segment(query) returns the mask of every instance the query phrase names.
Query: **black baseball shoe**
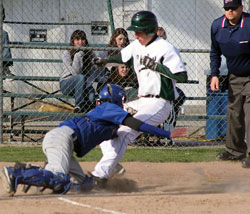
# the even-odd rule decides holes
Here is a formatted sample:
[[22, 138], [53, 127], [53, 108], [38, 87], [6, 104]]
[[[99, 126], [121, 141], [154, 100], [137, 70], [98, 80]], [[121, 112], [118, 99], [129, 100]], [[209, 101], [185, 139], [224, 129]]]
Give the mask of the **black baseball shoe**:
[[217, 154], [216, 159], [217, 160], [226, 160], [224, 161], [228, 160], [235, 161], [241, 160], [245, 158], [246, 158], [246, 154], [241, 154], [243, 155], [236, 156], [232, 154], [227, 151], [223, 151], [225, 152], [221, 152]]
[[123, 176], [125, 174], [126, 170], [120, 163], [117, 163], [117, 164], [113, 169], [111, 173], [110, 177], [117, 176]]
[[108, 188], [107, 187], [107, 183], [108, 179], [104, 178], [102, 178], [95, 176], [91, 173], [88, 173], [89, 175], [93, 180], [94, 181], [93, 188], [99, 190]]
[[93, 189], [94, 185], [94, 180], [93, 176], [90, 176], [86, 175], [84, 180], [80, 183], [78, 183], [72, 182], [72, 184], [69, 191], [72, 193], [76, 193], [80, 194], [83, 193], [87, 193], [91, 191]]
[[241, 166], [244, 168], [250, 168], [250, 156], [248, 156], [248, 157], [243, 159], [241, 163]]

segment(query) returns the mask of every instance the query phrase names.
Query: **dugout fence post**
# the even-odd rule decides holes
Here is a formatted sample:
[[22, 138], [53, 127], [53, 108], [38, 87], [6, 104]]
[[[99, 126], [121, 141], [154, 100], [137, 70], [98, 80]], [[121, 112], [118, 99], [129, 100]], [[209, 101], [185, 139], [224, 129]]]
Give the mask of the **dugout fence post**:
[[113, 18], [112, 7], [111, 0], [107, 0], [107, 4], [109, 16], [111, 30], [112, 34], [114, 30], [114, 22]]

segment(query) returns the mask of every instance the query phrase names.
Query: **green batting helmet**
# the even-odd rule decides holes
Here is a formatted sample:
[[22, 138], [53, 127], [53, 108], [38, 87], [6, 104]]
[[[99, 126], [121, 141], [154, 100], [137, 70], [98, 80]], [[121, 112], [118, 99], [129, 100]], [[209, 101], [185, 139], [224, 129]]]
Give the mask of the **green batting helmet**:
[[158, 26], [157, 18], [156, 17], [152, 12], [148, 11], [140, 11], [133, 15], [133, 16], [131, 20], [131, 24], [127, 29], [127, 30], [132, 31], [136, 31], [145, 30], [147, 35], [150, 36], [154, 35], [157, 32]]

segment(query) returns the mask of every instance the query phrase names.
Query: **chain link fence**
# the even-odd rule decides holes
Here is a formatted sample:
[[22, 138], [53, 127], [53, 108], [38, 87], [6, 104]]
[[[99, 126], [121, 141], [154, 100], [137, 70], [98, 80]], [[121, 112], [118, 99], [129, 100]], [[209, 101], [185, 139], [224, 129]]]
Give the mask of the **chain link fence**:
[[[96, 69], [91, 65], [91, 61], [94, 56], [108, 56], [118, 51], [117, 44], [110, 44], [112, 33], [118, 28], [127, 28], [134, 13], [141, 10], [150, 10], [157, 16], [159, 25], [165, 29], [168, 41], [180, 49], [182, 57], [188, 70], [189, 82], [185, 84], [177, 84], [178, 88], [185, 93], [175, 107], [176, 124], [171, 120], [161, 125], [165, 129], [173, 128], [174, 137], [172, 141], [168, 141], [150, 136], [143, 135], [130, 145], [172, 146], [177, 145], [183, 146], [196, 145], [217, 145], [224, 142], [226, 131], [226, 119], [227, 91], [216, 93], [209, 91], [209, 65], [210, 27], [213, 20], [223, 14], [223, 0], [217, 0], [83, 0], [0, 0], [5, 10], [5, 18], [1, 24], [3, 28], [3, 59], [1, 96], [1, 116], [2, 120], [1, 135], [3, 143], [23, 142], [34, 143], [41, 142], [46, 132], [55, 127], [63, 120], [91, 110], [95, 105], [97, 93], [104, 84], [108, 82], [119, 84], [127, 89], [129, 100], [136, 98], [137, 80], [129, 67], [117, 67], [106, 70], [104, 68]], [[73, 44], [71, 38], [74, 31], [77, 39], [85, 37], [85, 43], [79, 48]], [[73, 76], [67, 76], [66, 69], [81, 69], [76, 80], [68, 81]], [[134, 40], [133, 32], [128, 32], [129, 43]], [[222, 65], [225, 76], [221, 77], [222, 83], [226, 78], [226, 66]], [[244, 1], [245, 12], [248, 10], [248, 1]], [[77, 56], [80, 60], [79, 64], [72, 61]], [[6, 32], [8, 33], [9, 43], [5, 41]]]

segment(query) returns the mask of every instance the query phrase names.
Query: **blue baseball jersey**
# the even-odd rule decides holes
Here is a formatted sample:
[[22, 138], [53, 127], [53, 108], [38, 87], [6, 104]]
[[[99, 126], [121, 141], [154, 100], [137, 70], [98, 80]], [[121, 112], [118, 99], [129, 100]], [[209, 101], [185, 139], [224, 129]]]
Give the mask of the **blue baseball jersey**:
[[122, 124], [123, 120], [127, 117], [128, 113], [118, 106], [118, 105], [106, 102], [98, 106], [88, 113], [83, 117], [78, 117], [72, 118], [63, 122], [59, 124], [59, 127], [63, 126], [67, 126], [74, 130], [74, 132], [77, 137], [77, 141], [74, 145], [74, 149], [78, 157], [82, 157], [86, 154], [97, 145], [106, 140], [112, 139], [117, 136], [116, 134], [120, 124]]

